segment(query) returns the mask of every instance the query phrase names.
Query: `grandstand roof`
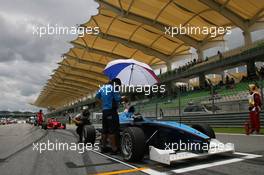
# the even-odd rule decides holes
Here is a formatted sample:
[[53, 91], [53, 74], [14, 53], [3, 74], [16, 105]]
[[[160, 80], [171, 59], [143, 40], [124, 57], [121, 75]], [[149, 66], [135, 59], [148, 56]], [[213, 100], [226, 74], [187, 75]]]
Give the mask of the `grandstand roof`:
[[83, 24], [84, 27], [99, 27], [99, 34], [80, 36], [72, 42], [73, 47], [68, 52], [64, 54], [63, 59], [41, 92], [34, 104], [41, 107], [52, 107], [56, 108], [70, 103], [88, 95], [98, 89], [98, 85], [104, 84], [108, 81], [102, 72], [107, 63], [114, 59], [127, 59], [132, 58], [146, 63], [153, 67], [157, 67], [170, 64], [185, 55], [189, 54], [190, 46], [199, 49], [206, 49], [214, 46], [223, 40], [223, 34], [213, 37], [209, 34], [180, 34], [172, 36], [165, 33], [165, 28], [182, 26], [213, 27], [227, 26], [238, 27], [244, 31], [249, 32], [256, 30], [263, 26], [264, 14], [264, 0], [250, 0], [246, 1], [236, 0], [95, 0], [100, 4], [98, 14], [91, 17], [89, 21]]

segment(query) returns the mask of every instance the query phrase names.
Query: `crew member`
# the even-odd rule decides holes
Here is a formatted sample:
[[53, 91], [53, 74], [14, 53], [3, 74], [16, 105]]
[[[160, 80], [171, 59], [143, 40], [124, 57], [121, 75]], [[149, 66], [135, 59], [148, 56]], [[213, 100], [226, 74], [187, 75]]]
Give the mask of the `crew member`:
[[79, 141], [77, 142], [82, 143], [83, 141], [83, 128], [85, 125], [89, 125], [91, 124], [90, 119], [90, 112], [88, 108], [86, 109], [85, 109], [79, 114], [72, 119], [73, 123], [74, 121], [76, 125], [77, 126], [76, 131], [79, 136]]
[[259, 134], [260, 132], [260, 113], [262, 104], [261, 100], [261, 96], [256, 85], [254, 84], [250, 84], [249, 87], [249, 114], [250, 122], [251, 128], [250, 126], [249, 134], [253, 134], [251, 133], [256, 132], [256, 134]]
[[121, 100], [121, 97], [119, 91], [121, 84], [121, 83], [120, 79], [116, 78], [100, 88], [96, 95], [96, 97], [102, 104], [102, 114], [103, 112], [102, 121], [102, 144], [101, 151], [106, 153], [107, 149], [106, 145], [107, 143], [107, 139], [111, 140], [110, 141], [111, 146], [112, 150], [112, 154], [116, 154], [118, 152], [118, 148], [117, 139], [119, 135], [119, 124], [118, 107]]
[[38, 110], [40, 111], [37, 113], [37, 122], [39, 126], [42, 125], [42, 124], [44, 120], [44, 116], [42, 110]]

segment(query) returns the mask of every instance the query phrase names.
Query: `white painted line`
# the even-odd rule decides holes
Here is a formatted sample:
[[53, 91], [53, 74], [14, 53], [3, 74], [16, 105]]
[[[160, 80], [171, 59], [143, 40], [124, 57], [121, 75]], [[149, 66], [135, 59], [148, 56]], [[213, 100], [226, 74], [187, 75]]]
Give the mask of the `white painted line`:
[[262, 155], [251, 154], [245, 153], [236, 152], [233, 154], [241, 155], [245, 156], [240, 158], [235, 158], [227, 160], [221, 161], [210, 163], [199, 165], [189, 167], [185, 168], [178, 169], [174, 170], [172, 170], [172, 172], [177, 173], [183, 173], [191, 171], [203, 169], [212, 167], [222, 165], [238, 162], [242, 161], [246, 159], [252, 159], [262, 157]]
[[135, 166], [124, 162], [117, 159], [104, 154], [97, 151], [91, 150], [89, 151], [91, 151], [102, 156], [110, 159], [117, 162], [122, 164], [131, 168], [139, 168]]
[[149, 168], [150, 169], [140, 170], [143, 172], [147, 174], [154, 175], [167, 175], [167, 173], [157, 171]]
[[[183, 173], [191, 171], [199, 170], [216, 166], [218, 166], [232, 163], [239, 162], [240, 162], [246, 159], [252, 159], [256, 158], [263, 157], [262, 155], [251, 154], [247, 153], [236, 152], [233, 154], [245, 156], [244, 157], [238, 158], [234, 158], [226, 160], [209, 163], [183, 168], [172, 170], [166, 173], [157, 171], [150, 168], [145, 169], [139, 171], [152, 175], [166, 175], [171, 172], [178, 173]], [[115, 158], [109, 156], [104, 154], [97, 151], [91, 150], [93, 152], [102, 156], [110, 159], [124, 165], [134, 169], [138, 168], [140, 168], [133, 165], [127, 163]]]
[[263, 157], [262, 155], [251, 154], [247, 153], [235, 152], [234, 154], [246, 156], [241, 158], [245, 159], [252, 159], [256, 158]]
[[[110, 159], [124, 165], [134, 169], [140, 168], [133, 165], [127, 163], [119, 160], [119, 159], [114, 158], [104, 154], [97, 151], [91, 150], [93, 152], [102, 156]], [[141, 170], [139, 171], [146, 173], [146, 174], [155, 175], [165, 175], [168, 173], [162, 173], [158, 171], [148, 168], [147, 169]]]
[[259, 134], [259, 135], [250, 134], [250, 135], [235, 133], [216, 133], [216, 135], [227, 135], [240, 136], [244, 136], [257, 137], [263, 137], [264, 135]]
[[243, 161], [243, 159], [237, 158], [233, 158], [235, 159], [231, 159], [223, 161], [216, 162], [210, 163], [199, 165], [189, 167], [185, 168], [175, 169], [177, 170], [172, 170], [172, 172], [177, 173], [183, 173], [191, 171], [203, 169], [212, 167], [222, 165], [228, 164], [236, 162]]

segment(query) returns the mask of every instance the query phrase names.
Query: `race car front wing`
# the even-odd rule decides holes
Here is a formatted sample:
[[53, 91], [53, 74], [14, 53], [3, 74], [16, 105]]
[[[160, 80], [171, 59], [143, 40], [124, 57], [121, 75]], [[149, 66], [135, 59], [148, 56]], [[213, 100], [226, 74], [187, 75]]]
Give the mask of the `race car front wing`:
[[232, 153], [235, 151], [234, 144], [230, 143], [227, 143], [225, 144], [221, 142], [216, 139], [211, 139], [210, 142], [208, 151], [205, 153], [195, 153], [186, 151], [177, 152], [171, 149], [166, 150], [162, 150], [154, 147], [155, 146], [149, 146], [149, 151], [150, 160], [169, 165], [178, 161], [195, 158], [213, 155], [217, 154], [228, 153]]

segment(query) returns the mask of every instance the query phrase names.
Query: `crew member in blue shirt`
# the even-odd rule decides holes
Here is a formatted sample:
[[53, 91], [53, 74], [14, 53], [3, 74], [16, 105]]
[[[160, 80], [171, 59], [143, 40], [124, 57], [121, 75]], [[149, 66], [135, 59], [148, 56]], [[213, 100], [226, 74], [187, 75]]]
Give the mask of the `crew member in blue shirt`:
[[107, 137], [110, 141], [110, 142], [112, 150], [112, 154], [117, 154], [118, 150], [117, 139], [119, 135], [119, 124], [118, 107], [121, 100], [120, 92], [119, 92], [121, 84], [121, 83], [120, 79], [116, 78], [100, 88], [96, 95], [96, 98], [99, 99], [102, 105], [102, 114], [103, 112], [102, 119], [102, 145], [101, 150], [102, 152], [106, 152]]

